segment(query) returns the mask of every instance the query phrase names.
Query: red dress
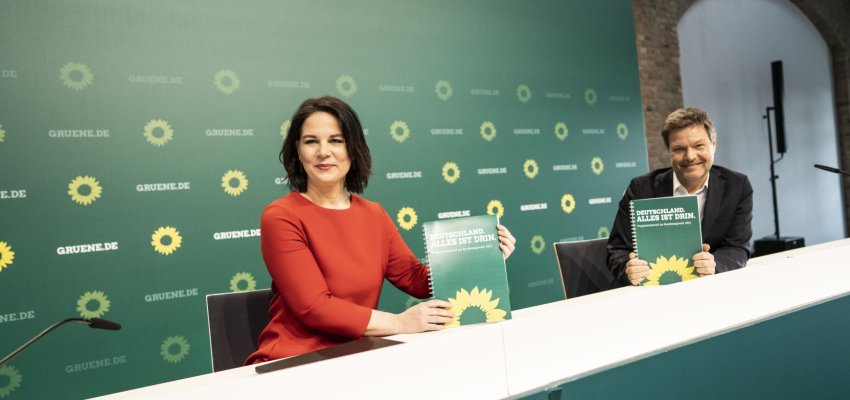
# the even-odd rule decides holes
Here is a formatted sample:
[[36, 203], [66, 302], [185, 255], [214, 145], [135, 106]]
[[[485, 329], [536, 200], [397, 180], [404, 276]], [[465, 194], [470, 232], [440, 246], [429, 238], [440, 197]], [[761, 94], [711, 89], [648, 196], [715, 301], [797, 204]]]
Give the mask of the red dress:
[[315, 204], [294, 191], [268, 205], [261, 216], [261, 246], [263, 258], [271, 276], [273, 297], [269, 306], [270, 322], [260, 335], [258, 350], [246, 359], [245, 365], [306, 353], [360, 337], [365, 332], [373, 310], [377, 307], [384, 277], [404, 291], [418, 298], [430, 296], [428, 281], [429, 271], [409, 249], [389, 216], [380, 205], [352, 194], [350, 208], [344, 210], [326, 209]]

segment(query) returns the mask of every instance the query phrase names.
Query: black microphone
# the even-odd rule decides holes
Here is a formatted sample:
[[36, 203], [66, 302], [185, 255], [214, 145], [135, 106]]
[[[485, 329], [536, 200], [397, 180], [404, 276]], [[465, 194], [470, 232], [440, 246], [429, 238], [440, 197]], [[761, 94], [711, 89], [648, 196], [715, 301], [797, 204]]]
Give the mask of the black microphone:
[[89, 320], [88, 319], [88, 323], [91, 328], [109, 330], [121, 330], [121, 325], [117, 323], [110, 321], [98, 318], [93, 318]]
[[847, 172], [836, 168], [822, 165], [818, 164], [814, 164], [814, 167], [826, 171], [844, 175], [846, 176], [850, 176], [850, 173]]
[[68, 322], [76, 322], [86, 324], [92, 328], [110, 330], [121, 330], [121, 324], [98, 318], [87, 319], [79, 318], [68, 318], [59, 322], [55, 323], [25, 343], [17, 349], [5, 357], [0, 361], [0, 365], [4, 364], [26, 348], [50, 332], [62, 325]]

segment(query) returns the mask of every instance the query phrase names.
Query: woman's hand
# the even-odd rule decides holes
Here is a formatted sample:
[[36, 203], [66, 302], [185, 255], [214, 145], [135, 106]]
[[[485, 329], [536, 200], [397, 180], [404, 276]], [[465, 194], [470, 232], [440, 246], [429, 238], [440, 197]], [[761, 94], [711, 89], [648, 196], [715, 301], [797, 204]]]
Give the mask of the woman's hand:
[[455, 313], [448, 310], [452, 303], [441, 300], [429, 300], [418, 304], [399, 314], [393, 314], [373, 309], [370, 320], [364, 335], [369, 336], [381, 336], [439, 330], [444, 329], [444, 324], [453, 321]]
[[455, 313], [447, 309], [451, 307], [451, 303], [441, 300], [434, 299], [420, 303], [397, 315], [399, 326], [399, 333], [414, 333], [444, 329], [445, 325], [453, 320]]
[[515, 249], [516, 240], [514, 237], [506, 227], [500, 224], [497, 227], [499, 238], [500, 243], [499, 247], [502, 253], [505, 261]]

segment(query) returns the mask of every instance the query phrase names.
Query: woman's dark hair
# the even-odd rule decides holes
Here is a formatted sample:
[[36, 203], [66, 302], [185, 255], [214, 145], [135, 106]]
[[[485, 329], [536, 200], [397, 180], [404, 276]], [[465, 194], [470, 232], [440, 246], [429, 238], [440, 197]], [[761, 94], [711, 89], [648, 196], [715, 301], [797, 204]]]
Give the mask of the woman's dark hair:
[[325, 112], [334, 116], [340, 124], [348, 153], [351, 160], [351, 167], [345, 178], [345, 187], [349, 192], [362, 193], [366, 187], [371, 173], [371, 157], [359, 119], [355, 111], [345, 102], [335, 97], [328, 96], [317, 98], [311, 98], [304, 101], [292, 117], [291, 124], [279, 155], [280, 160], [286, 170], [290, 189], [302, 193], [307, 191], [307, 176], [298, 156], [298, 144], [300, 140], [304, 122], [311, 115], [317, 112]]

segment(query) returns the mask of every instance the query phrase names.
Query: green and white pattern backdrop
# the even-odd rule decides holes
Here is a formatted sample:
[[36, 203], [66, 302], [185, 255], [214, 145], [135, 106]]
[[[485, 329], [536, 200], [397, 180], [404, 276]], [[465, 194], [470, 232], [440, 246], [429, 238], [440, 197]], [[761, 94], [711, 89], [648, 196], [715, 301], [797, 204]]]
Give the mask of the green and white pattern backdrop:
[[[65, 325], [0, 369], [0, 398], [73, 398], [97, 395], [210, 372], [204, 295], [270, 286], [259, 250], [258, 221], [263, 206], [289, 191], [277, 155], [291, 115], [303, 99], [330, 93], [350, 102], [362, 118], [374, 159], [374, 175], [364, 196], [384, 205], [414, 253], [424, 258], [421, 225], [426, 221], [463, 215], [497, 214], [519, 241], [508, 263], [512, 305], [518, 309], [564, 298], [551, 243], [607, 236], [619, 199], [630, 177], [647, 171], [631, 1], [429, 1], [425, 2], [271, 1], [56, 1], [46, 3], [12, 0], [0, 2], [0, 339], [2, 356], [55, 321], [71, 316], [102, 317], [124, 325], [118, 333]], [[382, 309], [398, 312], [415, 301], [388, 286], [381, 299]]]

